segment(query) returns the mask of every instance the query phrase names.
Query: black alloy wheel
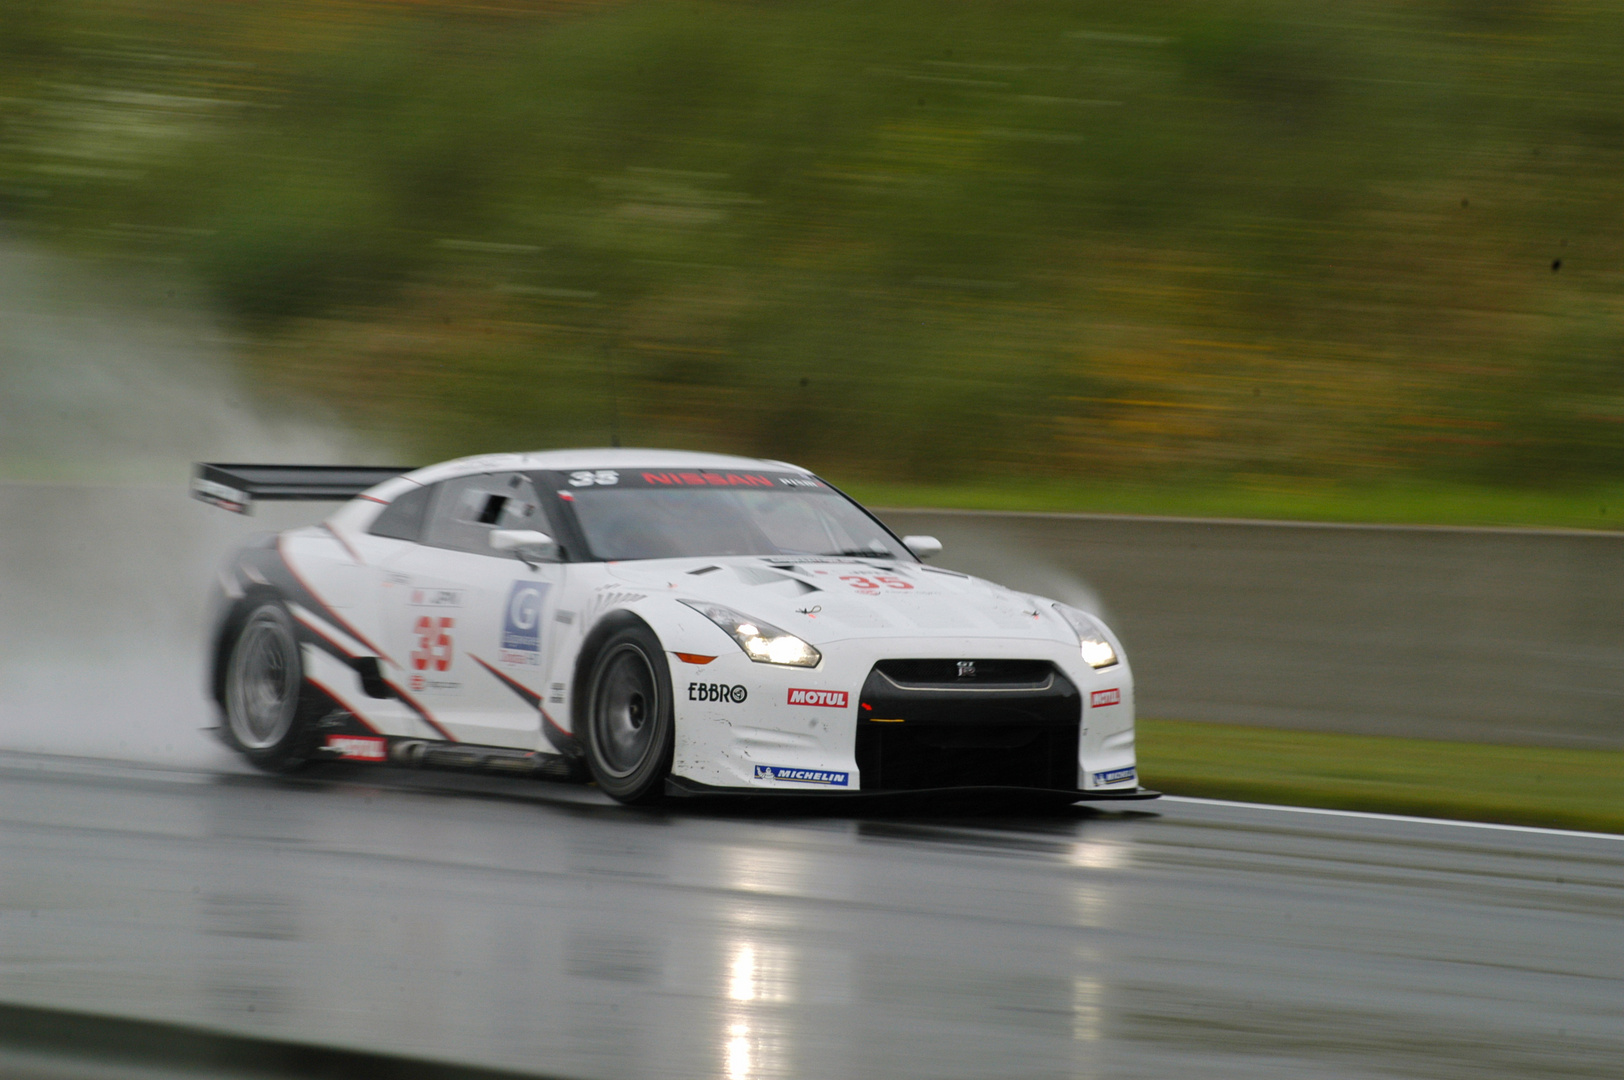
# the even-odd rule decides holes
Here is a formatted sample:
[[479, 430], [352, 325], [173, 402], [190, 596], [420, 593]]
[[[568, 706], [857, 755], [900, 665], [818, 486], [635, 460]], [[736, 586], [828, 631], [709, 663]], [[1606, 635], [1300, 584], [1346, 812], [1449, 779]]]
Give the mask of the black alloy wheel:
[[225, 733], [227, 740], [253, 764], [269, 771], [286, 772], [305, 764], [308, 754], [311, 699], [305, 688], [300, 647], [291, 615], [279, 601], [267, 600], [251, 609], [233, 645], [227, 665], [224, 691]]
[[606, 640], [593, 665], [590, 681], [590, 710], [586, 743], [588, 763], [598, 786], [621, 803], [638, 804], [656, 801], [664, 794], [664, 782], [671, 768], [674, 746], [674, 726], [669, 669], [659, 642], [650, 629], [640, 625], [622, 629]]

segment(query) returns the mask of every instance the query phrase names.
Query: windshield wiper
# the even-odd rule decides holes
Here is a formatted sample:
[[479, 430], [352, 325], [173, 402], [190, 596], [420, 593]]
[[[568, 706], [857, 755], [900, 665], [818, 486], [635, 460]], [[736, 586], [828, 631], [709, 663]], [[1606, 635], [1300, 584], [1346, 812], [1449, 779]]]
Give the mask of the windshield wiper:
[[896, 560], [897, 556], [887, 551], [870, 548], [863, 548], [859, 549], [846, 549], [823, 553], [822, 557], [860, 557], [874, 559]]

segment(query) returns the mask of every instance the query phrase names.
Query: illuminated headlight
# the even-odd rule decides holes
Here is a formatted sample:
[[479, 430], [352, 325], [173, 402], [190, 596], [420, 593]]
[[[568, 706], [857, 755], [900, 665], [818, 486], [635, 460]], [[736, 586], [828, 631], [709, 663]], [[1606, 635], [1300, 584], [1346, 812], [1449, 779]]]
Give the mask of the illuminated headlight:
[[1053, 608], [1073, 629], [1079, 636], [1081, 657], [1092, 667], [1098, 669], [1118, 664], [1118, 657], [1099, 622], [1090, 615], [1078, 609], [1056, 603]]
[[721, 605], [692, 601], [680, 601], [709, 619], [733, 637], [749, 658], [755, 662], [800, 667], [816, 667], [821, 660], [821, 654], [808, 643], [784, 630]]

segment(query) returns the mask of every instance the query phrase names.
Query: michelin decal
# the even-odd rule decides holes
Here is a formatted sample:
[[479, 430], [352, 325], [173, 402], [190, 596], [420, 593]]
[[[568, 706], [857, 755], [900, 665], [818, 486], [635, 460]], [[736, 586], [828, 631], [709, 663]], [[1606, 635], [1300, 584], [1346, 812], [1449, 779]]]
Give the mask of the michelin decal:
[[766, 765], [756, 765], [754, 772], [755, 778], [811, 784], [824, 786], [849, 787], [849, 773], [820, 770], [800, 769]]

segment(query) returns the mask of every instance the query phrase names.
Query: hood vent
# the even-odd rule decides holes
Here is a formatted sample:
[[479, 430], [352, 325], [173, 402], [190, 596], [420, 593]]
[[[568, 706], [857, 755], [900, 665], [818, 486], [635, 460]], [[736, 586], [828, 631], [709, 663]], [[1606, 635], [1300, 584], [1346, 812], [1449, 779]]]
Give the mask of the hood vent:
[[749, 566], [735, 566], [734, 570], [745, 583], [756, 586], [773, 585], [788, 582], [797, 587], [799, 596], [807, 593], [821, 591], [818, 587], [797, 577], [771, 569]]

